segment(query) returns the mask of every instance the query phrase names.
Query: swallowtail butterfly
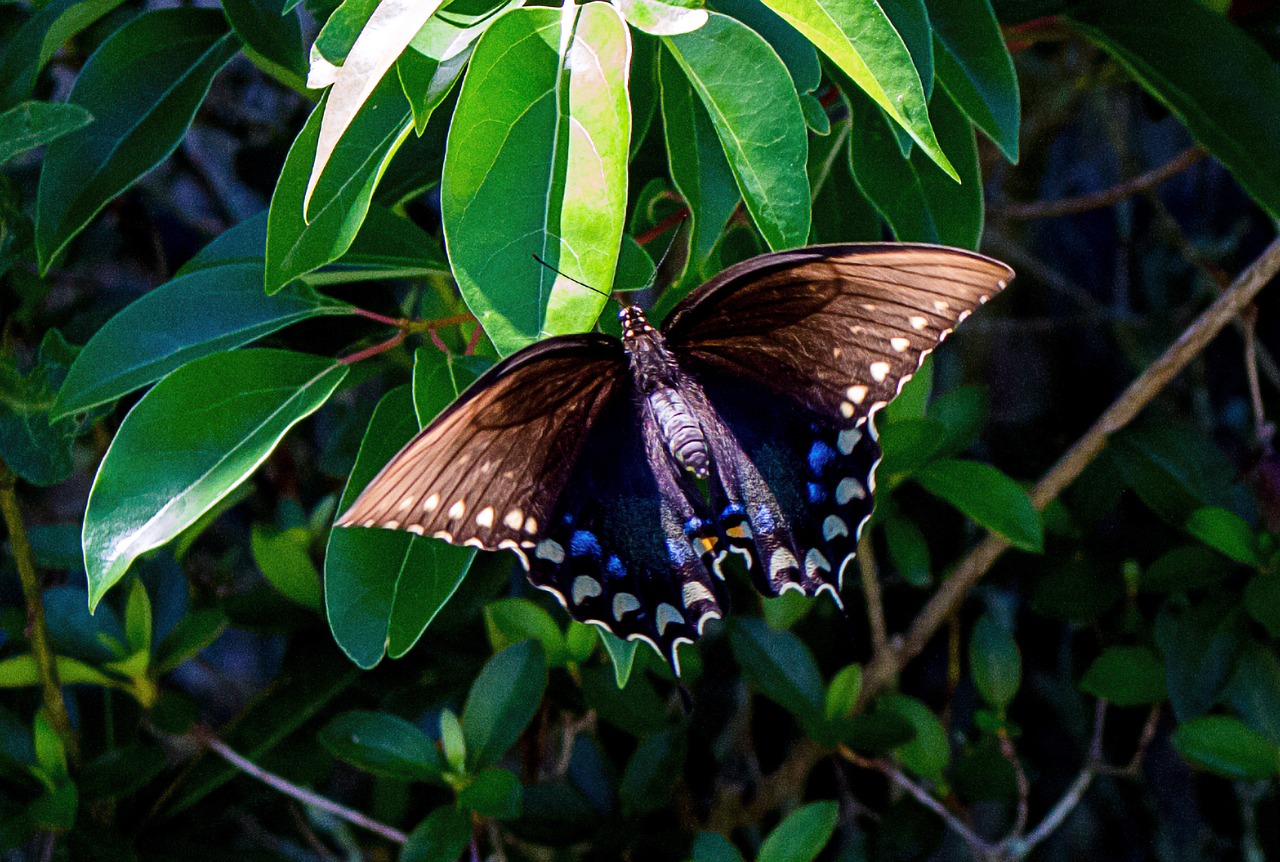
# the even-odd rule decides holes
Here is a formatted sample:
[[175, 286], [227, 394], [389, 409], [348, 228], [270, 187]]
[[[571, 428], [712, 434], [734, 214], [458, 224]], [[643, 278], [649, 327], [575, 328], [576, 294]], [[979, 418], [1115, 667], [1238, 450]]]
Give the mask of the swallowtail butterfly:
[[491, 369], [393, 458], [337, 522], [338, 526], [398, 529], [460, 545], [513, 552], [535, 585], [553, 594], [573, 618], [652, 645], [678, 671], [677, 647], [693, 641], [726, 610], [723, 563], [739, 556], [763, 595], [828, 593], [836, 603], [863, 526], [872, 512], [876, 469], [880, 456], [873, 420], [949, 332], [1014, 277], [1010, 267], [977, 254], [945, 247], [907, 244], [826, 245], [766, 254], [728, 268], [680, 302], [659, 329], [635, 305], [621, 310], [622, 340], [596, 333], [552, 337], [519, 351]]

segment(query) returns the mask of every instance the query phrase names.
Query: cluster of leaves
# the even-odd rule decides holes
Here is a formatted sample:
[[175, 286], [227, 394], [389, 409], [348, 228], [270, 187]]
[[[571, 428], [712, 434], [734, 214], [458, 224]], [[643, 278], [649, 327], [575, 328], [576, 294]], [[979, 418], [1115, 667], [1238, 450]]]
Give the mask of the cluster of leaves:
[[[1067, 499], [1038, 512], [1018, 476], [1044, 468], [1065, 442], [1054, 415], [1015, 429], [1034, 442], [1002, 446], [977, 368], [984, 363], [1014, 380], [997, 338], [966, 334], [923, 368], [881, 418], [880, 495], [861, 558], [881, 561], [891, 624], [905, 623], [968, 544], [988, 530], [1018, 548], [931, 666], [896, 691], [863, 691], [864, 640], [830, 604], [791, 596], [760, 602], [737, 574], [734, 615], [682, 659], [695, 710], [686, 714], [670, 671], [653, 655], [573, 622], [525, 587], [511, 560], [393, 531], [330, 530], [331, 523], [390, 456], [497, 359], [547, 335], [616, 328], [604, 298], [574, 283], [634, 290], [653, 281], [652, 248], [689, 221], [652, 301], [658, 318], [704, 278], [749, 255], [816, 242], [898, 239], [978, 247], [986, 216], [984, 181], [1030, 153], [1030, 187], [1054, 192], [1054, 131], [1086, 120], [1072, 93], [1142, 90], [1172, 116], [1160, 141], [1189, 133], [1227, 170], [1216, 181], [1253, 202], [1247, 227], [1208, 225], [1201, 255], [1228, 262], [1241, 233], [1280, 213], [1280, 113], [1280, 74], [1266, 44], [1199, 0], [1064, 3], [973, 0], [625, 0], [547, 7], [506, 0], [292, 2], [224, 0], [220, 8], [148, 8], [115, 0], [57, 0], [4, 7], [0, 94], [0, 237], [6, 348], [0, 365], [0, 486], [20, 477], [36, 567], [66, 581], [42, 594], [52, 656], [85, 755], [35, 696], [44, 680], [30, 608], [5, 592], [0, 634], [0, 846], [20, 846], [36, 831], [65, 833], [70, 858], [180, 857], [219, 839], [227, 806], [240, 815], [275, 791], [251, 789], [205, 748], [211, 722], [231, 748], [287, 780], [327, 791], [405, 829], [402, 860], [455, 860], [469, 845], [504, 858], [536, 858], [547, 845], [586, 857], [795, 860], [923, 857], [939, 845], [943, 822], [850, 764], [878, 763], [1001, 827], [1027, 803], [1022, 745], [1095, 697], [1157, 725], [1183, 759], [1225, 779], [1271, 779], [1280, 769], [1280, 543], [1265, 529], [1270, 481], [1248, 482], [1184, 409], [1118, 437]], [[269, 180], [270, 207], [235, 222], [131, 303], [96, 290], [112, 251], [155, 263], [123, 240], [135, 210], [176, 213], [191, 193], [171, 158], [200, 166], [191, 145], [247, 81], [310, 113]], [[294, 822], [280, 817], [239, 827], [248, 835], [301, 832], [310, 842], [355, 848], [351, 827], [312, 808]], [[1035, 267], [979, 320], [1013, 321], [1053, 311]], [[1115, 325], [1123, 377], [1177, 333]], [[1156, 288], [1142, 295], [1157, 323], [1180, 320], [1205, 298]], [[1011, 43], [1044, 111], [1028, 148]], [[0, 588], [30, 575], [13, 534]], [[880, 823], [854, 822], [850, 799], [878, 799]], [[1088, 742], [1054, 751], [1058, 768], [1079, 768]], [[852, 619], [881, 608], [846, 583]], [[280, 839], [254, 841], [273, 857], [310, 852]], [[196, 186], [226, 198], [227, 178], [199, 170]], [[1067, 649], [1035, 642], [1051, 626]]]

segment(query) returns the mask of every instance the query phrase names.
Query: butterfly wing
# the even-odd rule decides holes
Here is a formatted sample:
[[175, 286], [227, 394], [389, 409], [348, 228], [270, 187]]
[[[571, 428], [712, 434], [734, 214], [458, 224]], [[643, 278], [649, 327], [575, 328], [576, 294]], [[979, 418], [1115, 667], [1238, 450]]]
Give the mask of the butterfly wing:
[[510, 548], [527, 563], [527, 551], [536, 546], [571, 475], [590, 428], [626, 382], [626, 359], [618, 340], [591, 334], [548, 339], [519, 352], [481, 376], [465, 393], [395, 455], [335, 524], [396, 529], [490, 550]]
[[735, 547], [745, 555], [761, 589], [772, 596], [793, 586], [810, 595], [838, 584], [872, 508], [875, 469], [881, 456], [870, 418], [900, 391], [927, 355], [974, 309], [1007, 285], [1014, 273], [1006, 265], [974, 253], [937, 246], [885, 244], [822, 246], [761, 256], [725, 270], [680, 303], [662, 328], [683, 369], [701, 386], [717, 422], [722, 423], [717, 483], [724, 498], [721, 521]]

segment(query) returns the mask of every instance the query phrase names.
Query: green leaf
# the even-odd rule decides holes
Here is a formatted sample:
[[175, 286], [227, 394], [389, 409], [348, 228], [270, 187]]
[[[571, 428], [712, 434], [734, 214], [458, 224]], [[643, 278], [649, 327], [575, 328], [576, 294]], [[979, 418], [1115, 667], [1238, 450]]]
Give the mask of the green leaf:
[[959, 185], [915, 150], [907, 157], [902, 156], [894, 131], [884, 113], [864, 95], [856, 91], [849, 95], [855, 122], [851, 147], [852, 169], [858, 185], [892, 229], [896, 237], [901, 241], [938, 242], [975, 249], [982, 233], [983, 213], [982, 186], [972, 125], [943, 90], [935, 92], [929, 106], [939, 140], [954, 159], [963, 183]]
[[92, 608], [122, 575], [137, 556], [172, 539], [250, 475], [261, 464], [291, 427], [323, 405], [349, 370], [325, 358], [274, 350], [245, 350], [207, 356], [170, 373], [142, 398], [127, 415], [99, 468], [89, 498], [82, 535]]
[[73, 449], [76, 439], [97, 417], [93, 415], [55, 419], [56, 393], [65, 380], [78, 351], [66, 343], [57, 329], [50, 329], [45, 333], [36, 363], [27, 374], [20, 373], [14, 357], [0, 355], [0, 456], [17, 475], [35, 485], [54, 485], [67, 479], [74, 472]]
[[769, 698], [807, 722], [818, 719], [823, 714], [824, 700], [822, 681], [812, 654], [804, 643], [791, 632], [774, 630], [758, 619], [745, 617], [734, 620], [729, 628], [730, 644], [743, 673]]
[[150, 654], [152, 635], [152, 611], [151, 602], [141, 578], [135, 579], [130, 589], [126, 605], [125, 622], [127, 644], [136, 652]]
[[902, 388], [898, 395], [885, 408], [883, 417], [878, 417], [878, 424], [889, 423], [911, 419], [922, 419], [926, 417], [933, 385], [933, 371], [934, 367], [932, 355], [927, 355], [915, 373]]
[[214, 77], [239, 50], [238, 39], [227, 31], [225, 18], [218, 9], [180, 8], [146, 12], [116, 31], [86, 62], [67, 100], [80, 106], [96, 117], [90, 126], [56, 140], [45, 151], [36, 210], [36, 245], [41, 271], [46, 273], [72, 240], [111, 199], [137, 181], [176, 149], [209, 89]]
[[833, 801], [822, 801], [808, 804], [789, 814], [769, 835], [762, 844], [756, 862], [812, 862], [830, 840], [836, 826], [838, 817], [838, 805]]
[[824, 714], [828, 720], [852, 716], [861, 692], [862, 672], [860, 665], [851, 663], [839, 671], [833, 678], [825, 693], [824, 704]]
[[776, 12], [760, 0], [715, 0], [711, 5], [714, 9], [744, 24], [767, 41], [787, 67], [797, 91], [803, 94], [811, 93], [818, 88], [821, 82], [822, 71], [816, 48], [810, 40], [800, 33]]
[[[606, 291], [612, 285], [624, 223], [631, 119], [626, 83], [630, 38], [624, 22], [611, 5], [595, 3], [578, 8], [576, 24], [558, 9], [520, 8], [503, 15], [481, 37], [475, 47], [450, 128], [441, 189], [442, 218], [449, 254], [461, 292], [500, 354], [509, 354], [543, 336], [587, 331], [608, 299], [571, 282], [573, 278]], [[533, 254], [564, 272], [564, 277], [532, 260]], [[562, 34], [562, 25], [572, 29], [571, 40]], [[590, 58], [570, 64], [568, 57]]]
[[937, 455], [945, 443], [946, 430], [940, 423], [927, 419], [903, 419], [895, 422], [886, 423], [880, 433], [880, 443], [883, 454], [881, 464], [877, 471], [878, 481], [893, 487], [918, 472]]
[[262, 264], [235, 262], [205, 267], [173, 279], [147, 293], [110, 318], [81, 350], [60, 389], [54, 417], [62, 418], [114, 400], [152, 382], [195, 359], [239, 347], [296, 322], [318, 316], [351, 314], [353, 306], [321, 295], [297, 281], [270, 298], [262, 294]]
[[830, 135], [811, 139], [808, 173], [813, 194], [811, 235], [808, 241], [812, 244], [839, 242], [881, 240], [882, 230], [878, 214], [854, 181], [849, 155], [853, 123], [850, 116], [833, 124]]
[[[680, 65], [709, 114], [750, 215], [772, 249], [777, 250], [804, 245], [810, 230], [809, 186], [805, 167], [807, 159], [807, 131], [795, 89], [785, 67], [767, 42], [743, 24], [715, 12], [704, 27], [691, 33], [664, 38], [664, 44]], [[758, 110], [761, 103], [771, 106], [768, 111]]]
[[1157, 617], [1154, 627], [1155, 639], [1164, 657], [1169, 698], [1178, 719], [1185, 722], [1202, 715], [1212, 707], [1232, 677], [1238, 656], [1243, 648], [1246, 631], [1240, 610], [1224, 600], [1214, 600], [1202, 603], [1178, 613], [1166, 609]]
[[1144, 647], [1110, 647], [1095, 659], [1081, 679], [1080, 688], [1086, 692], [1121, 707], [1160, 703], [1168, 697], [1164, 665], [1152, 651]]
[[[900, 35], [908, 50], [921, 82], [926, 100], [931, 99], [934, 83], [934, 43], [932, 23], [924, 0], [876, 0]], [[901, 129], [898, 136], [905, 144], [904, 156], [910, 151], [912, 141]]]
[[1231, 559], [1249, 566], [1260, 567], [1262, 562], [1258, 549], [1258, 538], [1254, 530], [1239, 516], [1225, 509], [1217, 507], [1205, 507], [1193, 512], [1186, 525], [1187, 531], [1203, 542]]
[[624, 689], [627, 685], [633, 668], [636, 651], [639, 645], [639, 641], [624, 641], [605, 629], [600, 632], [602, 642], [614, 668], [615, 682], [618, 689]]
[[674, 783], [672, 778], [682, 772], [686, 751], [687, 742], [684, 733], [676, 730], [667, 730], [642, 739], [627, 765], [619, 786], [619, 794], [624, 812], [631, 814], [646, 814], [660, 809], [671, 799]]
[[1230, 567], [1221, 556], [1208, 548], [1196, 545], [1189, 545], [1172, 549], [1156, 560], [1142, 573], [1139, 584], [1141, 590], [1151, 592], [1181, 592], [1213, 585], [1228, 577]]
[[1008, 629], [989, 614], [985, 614], [975, 625], [971, 635], [969, 652], [971, 673], [975, 684], [984, 699], [1002, 713], [1014, 699], [1021, 682], [1022, 665], [1020, 653]]
[[302, 89], [305, 85], [308, 63], [298, 13], [291, 9], [286, 10], [281, 0], [222, 0], [222, 8], [232, 28], [244, 44], [245, 53], [259, 67], [294, 89]]
[[599, 639], [597, 632], [602, 632], [603, 628], [571, 620], [565, 634], [567, 661], [574, 664], [580, 664], [589, 659], [594, 652], [596, 644]]
[[8, 45], [0, 59], [0, 105], [8, 106], [29, 98], [33, 92], [40, 72], [48, 62], [70, 39], [119, 6], [124, 0], [55, 0], [46, 4], [36, 5], [37, 11], [14, 33], [9, 34]]
[[421, 347], [415, 352], [413, 374], [413, 409], [420, 426], [424, 428], [482, 375], [493, 364], [491, 359], [483, 357], [446, 354], [434, 347]]
[[410, 835], [398, 855], [399, 862], [457, 862], [469, 844], [471, 837], [471, 819], [468, 813], [451, 806], [434, 809]]
[[281, 530], [262, 524], [254, 524], [251, 529], [251, 548], [254, 560], [268, 582], [286, 597], [304, 607], [318, 611], [322, 608], [322, 593], [320, 577], [310, 556], [311, 533], [304, 526]]
[[[324, 566], [325, 605], [330, 627], [339, 646], [358, 666], [367, 669], [376, 665], [387, 652], [395, 659], [407, 653], [455, 591], [469, 569], [476, 551], [396, 530], [345, 528], [330, 531]], [[337, 511], [342, 513], [394, 454], [420, 430], [409, 387], [403, 386], [388, 392], [378, 404], [368, 426]]]
[[460, 721], [455, 713], [446, 708], [440, 713], [440, 732], [442, 748], [444, 752], [446, 761], [456, 773], [465, 773], [467, 748]]
[[177, 667], [215, 641], [226, 628], [228, 621], [226, 615], [217, 609], [195, 610], [182, 618], [178, 623], [161, 641], [157, 649], [154, 667], [158, 673], [165, 673]]
[[1010, 162], [1017, 163], [1019, 156], [1020, 95], [1013, 63], [989, 0], [927, 0], [930, 21], [933, 26], [937, 48], [935, 52], [939, 82], [968, 118], [992, 140]]
[[491, 645], [496, 652], [521, 641], [531, 639], [541, 644], [550, 667], [563, 666], [567, 659], [565, 636], [560, 627], [548, 611], [528, 600], [519, 598], [506, 598], [487, 604], [484, 612]]
[[743, 862], [742, 855], [729, 839], [719, 833], [700, 832], [694, 842], [692, 849], [693, 862]]
[[1196, 510], [1208, 506], [1227, 507], [1231, 501], [1230, 487], [1235, 478], [1236, 468], [1214, 444], [1197, 429], [1187, 424], [1175, 421], [1144, 423], [1115, 436], [1107, 451], [1111, 462], [1141, 500], [1162, 518], [1181, 529]]
[[936, 782], [942, 781], [950, 759], [950, 748], [945, 729], [935, 714], [925, 705], [919, 701], [904, 695], [894, 695], [883, 699], [884, 706], [906, 720], [916, 733], [913, 740], [894, 749], [903, 766], [925, 779]]
[[932, 160], [955, 180], [961, 179], [944, 153], [930, 123], [925, 90], [906, 44], [880, 5], [872, 0], [767, 0], [767, 4], [809, 39], [915, 140]]
[[318, 140], [325, 102], [316, 107], [291, 146], [273, 194], [269, 213], [265, 259], [265, 285], [267, 293], [274, 293], [293, 280], [338, 259], [351, 247], [365, 219], [377, 184], [388, 164], [413, 128], [412, 111], [400, 92], [399, 80], [393, 75], [381, 81], [364, 110], [360, 111], [328, 160], [324, 171], [317, 181], [304, 217], [304, 203], [309, 175]]
[[1016, 547], [1037, 553], [1043, 551], [1043, 529], [1039, 515], [1027, 494], [1018, 483], [990, 465], [967, 461], [941, 460], [928, 465], [915, 477], [927, 490], [954, 506], [976, 522], [1009, 540]]
[[81, 106], [72, 104], [35, 101], [26, 101], [0, 114], [0, 165], [21, 154], [49, 143], [86, 126], [94, 120], [92, 114]]
[[517, 776], [508, 770], [497, 768], [489, 768], [480, 772], [471, 783], [458, 794], [459, 805], [482, 816], [505, 820], [515, 819], [520, 816], [522, 805], [522, 787]]
[[399, 78], [391, 68], [413, 38], [428, 20], [443, 4], [445, 0], [427, 0], [411, 3], [382, 0], [373, 11], [339, 67], [314, 65], [307, 84], [313, 88], [332, 85], [321, 107], [323, 118], [318, 132], [316, 148], [303, 198], [303, 212], [312, 217], [311, 202], [319, 181], [339, 143], [353, 126], [358, 114], [381, 107], [385, 113], [392, 103], [402, 108], [403, 102], [389, 100], [377, 92], [391, 85], [399, 88]]
[[1280, 216], [1280, 176], [1272, 167], [1280, 161], [1280, 113], [1258, 107], [1280, 103], [1280, 68], [1263, 49], [1237, 27], [1196, 0], [1135, 0], [1121, 4], [1100, 0], [1091, 0], [1071, 6], [1071, 18], [1082, 33], [1105, 49], [1128, 70], [1147, 91], [1170, 109], [1272, 217]]
[[627, 22], [637, 29], [654, 36], [664, 36], [677, 35], [693, 31], [705, 25], [708, 17], [706, 10], [698, 8], [690, 8], [661, 0], [619, 0], [618, 7]]
[[1280, 660], [1273, 649], [1255, 641], [1251, 641], [1240, 654], [1236, 669], [1226, 693], [1231, 706], [1250, 727], [1274, 742], [1280, 743]]
[[1263, 736], [1249, 728], [1237, 718], [1226, 716], [1205, 716], [1180, 725], [1173, 733], [1172, 742], [1176, 750], [1189, 761], [1224, 777], [1234, 779], [1264, 779], [1273, 777], [1280, 769], [1280, 747]]
[[[42, 685], [42, 678], [33, 654], [22, 654], [0, 661], [0, 688], [30, 687]], [[60, 682], [65, 685], [89, 684], [107, 687], [119, 686], [119, 680], [84, 662], [58, 655], [55, 659]]]
[[441, 757], [433, 741], [416, 726], [394, 715], [379, 712], [349, 711], [336, 716], [318, 734], [319, 742], [336, 758], [375, 775], [411, 781], [440, 781], [443, 766]]
[[883, 524], [884, 535], [890, 558], [898, 574], [911, 585], [917, 587], [928, 587], [932, 582], [932, 557], [926, 538], [921, 530], [914, 521], [904, 516], [894, 516], [886, 519]]
[[540, 645], [526, 640], [500, 652], [489, 661], [471, 688], [461, 719], [463, 733], [467, 743], [468, 763], [474, 771], [494, 764], [516, 740], [538, 710], [547, 682], [546, 660]]
[[704, 275], [704, 268], [740, 199], [738, 188], [715, 129], [703, 104], [695, 98], [693, 88], [668, 50], [660, 50], [658, 60], [663, 126], [671, 178], [690, 210], [690, 257], [688, 271], [697, 276]]
[[1245, 591], [1245, 605], [1251, 616], [1265, 627], [1273, 637], [1280, 635], [1280, 574], [1269, 572], [1254, 576], [1247, 585]]

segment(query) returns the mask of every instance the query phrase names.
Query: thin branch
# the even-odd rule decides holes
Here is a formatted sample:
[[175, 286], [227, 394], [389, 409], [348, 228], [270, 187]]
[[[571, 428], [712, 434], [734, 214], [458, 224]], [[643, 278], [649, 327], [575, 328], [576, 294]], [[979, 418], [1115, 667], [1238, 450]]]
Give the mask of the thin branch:
[[52, 726], [61, 739], [69, 761], [74, 767], [79, 765], [79, 743], [77, 733], [70, 719], [62, 694], [58, 677], [56, 659], [44, 611], [40, 581], [31, 544], [27, 535], [16, 493], [16, 476], [0, 457], [0, 507], [9, 537], [10, 549], [18, 571], [26, 604], [30, 628], [30, 644], [39, 675], [43, 705]]
[[1241, 315], [1239, 319], [1244, 339], [1245, 367], [1255, 424], [1255, 440], [1264, 447], [1268, 445], [1274, 435], [1274, 426], [1266, 420], [1260, 385], [1256, 330], [1258, 311], [1256, 305], [1251, 304]]
[[1008, 733], [1001, 729], [998, 736], [1001, 753], [1013, 768], [1017, 790], [1017, 801], [1015, 822], [1011, 832], [1012, 836], [1021, 837], [1024, 833], [1028, 822], [1029, 810], [1030, 784], [1021, 760], [1018, 755], [1013, 742]]
[[[1101, 453], [1110, 437], [1130, 423], [1219, 332], [1246, 307], [1280, 270], [1280, 239], [1276, 240], [1197, 318], [1161, 356], [1141, 374], [1042, 478], [1030, 494], [1036, 509], [1043, 510]], [[916, 617], [899, 646], [875, 656], [865, 669], [861, 699], [864, 704], [897, 677], [903, 666], [918, 654], [1010, 544], [998, 535], [990, 534], [965, 557]]]
[[1017, 858], [1025, 857], [1032, 849], [1051, 835], [1080, 803], [1097, 772], [1098, 767], [1102, 761], [1102, 743], [1107, 702], [1100, 699], [1095, 706], [1095, 724], [1087, 759], [1078, 776], [1063, 796], [1031, 833], [1019, 842]]
[[871, 531], [864, 531], [859, 543], [856, 559], [859, 565], [873, 647], [873, 654], [878, 655], [886, 648], [888, 641], [886, 621], [878, 571], [871, 542]]
[[1209, 153], [1199, 145], [1188, 148], [1168, 162], [1105, 190], [1077, 197], [1051, 201], [1038, 201], [1019, 204], [1015, 203], [993, 208], [993, 215], [1015, 219], [1033, 219], [1052, 218], [1085, 212], [1110, 206], [1158, 185], [1187, 169], [1205, 157]]
[[350, 365], [392, 349], [403, 343], [406, 337], [406, 331], [401, 329], [393, 336], [385, 341], [340, 358], [337, 360], [339, 364]]
[[691, 215], [691, 211], [687, 206], [683, 206], [676, 211], [636, 237], [637, 244], [643, 247], [654, 241], [669, 230], [677, 226]]
[[266, 784], [279, 792], [304, 804], [318, 808], [346, 821], [375, 833], [394, 843], [402, 845], [407, 841], [407, 835], [393, 827], [372, 819], [361, 813], [314, 793], [264, 769], [232, 749], [220, 739], [206, 731], [197, 737], [201, 743], [236, 768]]
[[864, 758], [846, 746], [841, 744], [838, 750], [842, 757], [855, 765], [880, 772], [922, 804], [940, 817], [970, 848], [974, 855], [981, 859], [991, 858], [995, 848], [992, 844], [979, 836], [966, 824], [950, 811], [935, 797], [924, 788], [914, 782], [888, 760]]

